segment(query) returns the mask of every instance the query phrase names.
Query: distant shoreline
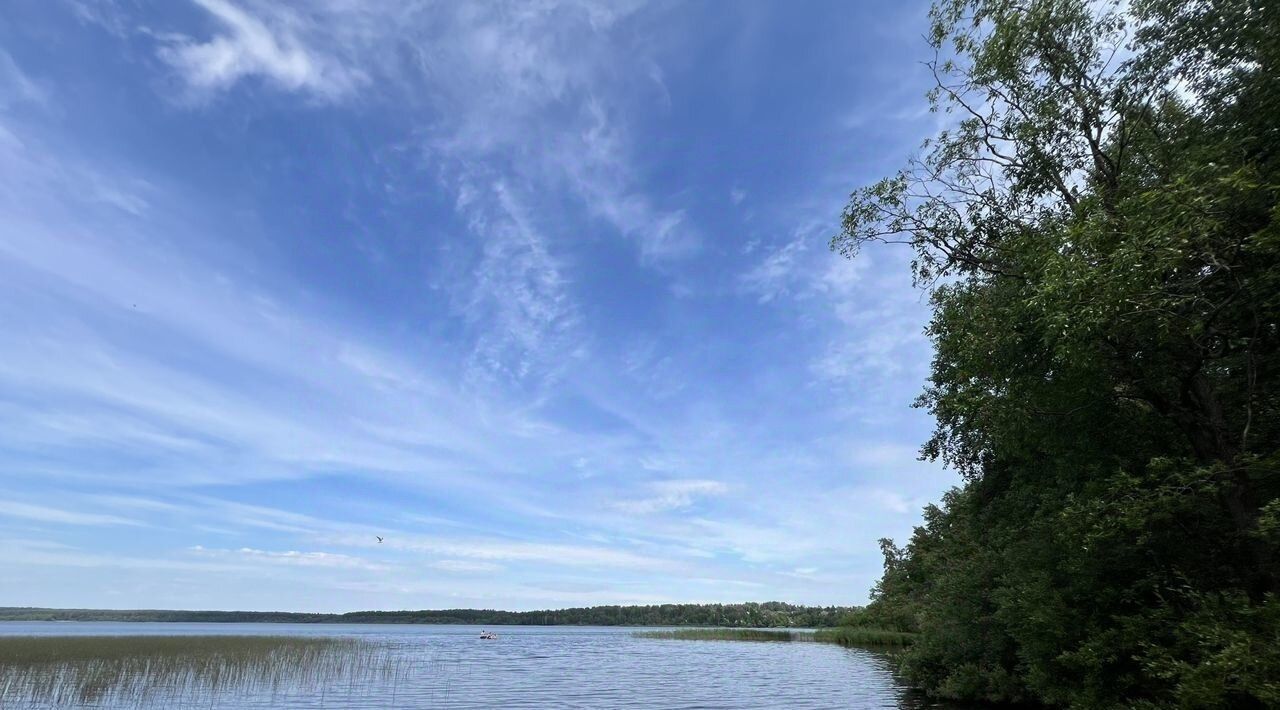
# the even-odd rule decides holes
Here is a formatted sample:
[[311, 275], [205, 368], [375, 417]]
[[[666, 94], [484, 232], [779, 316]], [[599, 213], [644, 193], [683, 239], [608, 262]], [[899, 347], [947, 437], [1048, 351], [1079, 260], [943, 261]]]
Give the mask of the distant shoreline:
[[813, 628], [837, 626], [842, 619], [858, 607], [808, 607], [776, 602], [735, 604], [680, 604], [633, 606], [601, 606], [518, 612], [482, 609], [411, 610], [399, 611], [360, 611], [336, 613], [137, 609], [133, 610], [44, 608], [34, 607], [0, 607], [0, 621], [228, 623], [292, 623], [333, 624], [354, 623], [421, 624], [589, 626], [685, 626], [783, 628]]

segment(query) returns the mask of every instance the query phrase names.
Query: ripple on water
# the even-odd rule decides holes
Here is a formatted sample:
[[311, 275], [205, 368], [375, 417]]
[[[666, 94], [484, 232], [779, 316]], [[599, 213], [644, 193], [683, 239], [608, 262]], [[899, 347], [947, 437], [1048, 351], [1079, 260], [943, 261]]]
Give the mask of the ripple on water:
[[[196, 684], [183, 687], [160, 702], [131, 703], [128, 707], [203, 708], [480, 708], [798, 708], [922, 708], [895, 679], [887, 658], [875, 652], [815, 643], [684, 641], [636, 638], [633, 629], [578, 627], [504, 627], [498, 641], [479, 641], [478, 627], [393, 625], [159, 624], [23, 624], [0, 624], [0, 635], [157, 634], [285, 634], [354, 637], [379, 644], [386, 665], [368, 678], [352, 676], [300, 684], [276, 683], [269, 687], [205, 689]], [[5, 707], [44, 707], [12, 704], [13, 698], [0, 698]], [[0, 688], [4, 687], [5, 668], [0, 665]], [[115, 707], [110, 704], [85, 704], [80, 707]]]

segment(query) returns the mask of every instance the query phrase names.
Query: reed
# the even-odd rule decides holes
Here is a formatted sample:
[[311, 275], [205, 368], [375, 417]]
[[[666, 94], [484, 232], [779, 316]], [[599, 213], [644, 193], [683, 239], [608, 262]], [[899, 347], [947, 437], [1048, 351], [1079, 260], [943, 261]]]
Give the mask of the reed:
[[838, 627], [830, 629], [821, 629], [814, 632], [814, 640], [820, 642], [834, 643], [846, 646], [873, 647], [905, 647], [913, 644], [916, 634], [865, 627]]
[[690, 628], [684, 629], [638, 632], [634, 635], [643, 638], [681, 640], [763, 641], [778, 641], [787, 642], [795, 640], [803, 640], [800, 633], [787, 630], [771, 630], [728, 628]]
[[356, 639], [317, 637], [229, 636], [120, 636], [0, 637], [0, 707], [40, 705], [65, 706], [100, 704], [113, 706], [174, 705], [215, 694], [221, 697], [242, 693], [288, 695], [369, 680], [395, 681], [400, 675], [399, 662], [381, 645]]
[[644, 638], [675, 640], [771, 641], [809, 641], [861, 647], [907, 647], [913, 642], [915, 634], [864, 627], [840, 627], [813, 631], [747, 629], [731, 628], [692, 628], [669, 630], [637, 632], [636, 636]]

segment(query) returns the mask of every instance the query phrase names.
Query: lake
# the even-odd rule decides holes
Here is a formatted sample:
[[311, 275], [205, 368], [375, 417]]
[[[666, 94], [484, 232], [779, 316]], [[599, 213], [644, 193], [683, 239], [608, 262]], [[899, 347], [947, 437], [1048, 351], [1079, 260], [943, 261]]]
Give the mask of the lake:
[[[480, 627], [443, 625], [371, 625], [0, 622], [0, 636], [165, 635], [280, 635], [358, 639], [375, 643], [395, 663], [394, 677], [360, 681], [331, 679], [314, 683], [231, 689], [218, 692], [186, 690], [147, 702], [129, 702], [128, 707], [255, 708], [487, 708], [491, 707], [640, 708], [937, 708], [910, 693], [894, 678], [888, 658], [879, 652], [808, 642], [683, 641], [637, 638], [632, 627], [489, 627], [500, 635], [496, 641], [479, 640]], [[123, 703], [97, 701], [72, 704], [79, 707], [115, 707]], [[0, 690], [13, 670], [0, 665]], [[12, 705], [0, 698], [3, 707], [50, 707], [46, 704]]]

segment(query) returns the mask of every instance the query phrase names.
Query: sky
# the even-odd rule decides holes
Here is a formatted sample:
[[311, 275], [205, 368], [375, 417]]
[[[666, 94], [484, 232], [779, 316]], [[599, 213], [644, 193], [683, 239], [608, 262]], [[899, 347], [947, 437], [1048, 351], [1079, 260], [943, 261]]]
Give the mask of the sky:
[[419, 2], [408, 0], [56, 0], [11, 3], [0, 18], [0, 560], [0, 606], [330, 611], [474, 607], [522, 610], [586, 605], [779, 600], [820, 605], [864, 603], [881, 569], [878, 538], [906, 539], [925, 505], [957, 481], [939, 465], [916, 459], [933, 423], [912, 404], [929, 374], [928, 297], [911, 285], [908, 252], [883, 246], [848, 261], [827, 249], [850, 191], [894, 171], [940, 123], [926, 108], [926, 6], [909, 2]]

